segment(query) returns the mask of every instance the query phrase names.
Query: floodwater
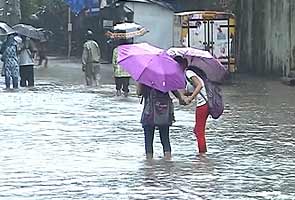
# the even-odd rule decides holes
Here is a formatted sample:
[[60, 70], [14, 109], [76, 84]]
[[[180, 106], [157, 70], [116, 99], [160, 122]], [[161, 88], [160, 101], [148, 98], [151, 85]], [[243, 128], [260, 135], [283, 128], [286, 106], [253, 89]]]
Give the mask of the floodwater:
[[143, 132], [139, 122], [142, 106], [135, 94], [135, 87], [131, 86], [131, 94], [129, 98], [115, 97], [109, 68], [103, 68], [108, 75], [103, 78], [101, 88], [88, 88], [83, 85], [83, 79], [78, 66], [71, 68], [58, 63], [46, 69], [36, 69], [36, 88], [13, 91], [3, 91], [3, 78], [1, 78], [0, 123], [0, 199], [24, 200], [83, 199], [169, 199], [175, 200], [198, 199], [208, 200], [243, 199], [248, 200], [271, 199], [286, 200], [295, 199], [295, 88], [282, 85], [279, 81], [245, 77], [236, 78], [232, 84], [223, 86], [224, 95], [226, 106], [224, 115], [218, 120], [208, 119], [207, 136], [208, 153], [202, 157], [198, 155], [192, 130], [194, 122], [194, 112], [191, 106], [181, 107], [175, 101], [177, 121], [171, 129], [171, 139], [173, 157], [171, 161], [162, 160], [162, 151], [157, 131], [154, 143], [156, 159], [146, 162], [144, 154]]

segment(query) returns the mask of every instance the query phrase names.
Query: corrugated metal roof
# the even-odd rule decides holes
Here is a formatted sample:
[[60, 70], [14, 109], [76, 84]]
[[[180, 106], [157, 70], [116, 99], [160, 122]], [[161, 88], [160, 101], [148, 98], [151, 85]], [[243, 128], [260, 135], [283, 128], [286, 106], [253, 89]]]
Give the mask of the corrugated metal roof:
[[174, 11], [175, 9], [170, 3], [160, 0], [117, 0], [116, 2], [135, 2], [150, 3], [156, 4], [158, 5]]

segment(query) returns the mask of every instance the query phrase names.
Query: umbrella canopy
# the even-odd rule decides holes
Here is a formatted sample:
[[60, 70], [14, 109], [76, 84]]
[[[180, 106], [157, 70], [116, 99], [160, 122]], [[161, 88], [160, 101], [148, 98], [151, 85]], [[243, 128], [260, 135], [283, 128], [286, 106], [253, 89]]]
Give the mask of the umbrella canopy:
[[141, 36], [148, 32], [144, 27], [138, 24], [134, 23], [119, 23], [121, 24], [116, 24], [113, 28], [113, 29], [107, 32], [106, 31], [106, 36], [112, 39], [130, 39], [139, 36]]
[[163, 92], [167, 92], [172, 90], [181, 89], [185, 88], [185, 79], [181, 67], [174, 59], [161, 49], [152, 46], [146, 43], [138, 43], [140, 44], [121, 45], [118, 49], [118, 63], [123, 68], [131, 75], [133, 79], [141, 83]]
[[228, 72], [227, 68], [222, 65], [217, 59], [212, 56], [209, 52], [193, 48], [187, 47], [183, 47], [185, 48], [171, 48], [167, 50], [168, 54], [173, 57], [180, 56], [187, 59], [190, 64], [199, 68], [205, 72], [209, 80], [220, 83], [223, 82], [228, 73]]
[[42, 38], [41, 36], [40, 42], [45, 42], [49, 40], [51, 36], [52, 37], [54, 35], [52, 31], [46, 30], [42, 28], [40, 28], [36, 29], [42, 33]]
[[16, 32], [10, 27], [10, 26], [3, 22], [0, 22], [0, 35], [8, 35], [14, 33]]
[[33, 39], [40, 40], [45, 40], [45, 37], [43, 32], [34, 27], [30, 25], [22, 24], [18, 24], [14, 26], [13, 25], [13, 29], [19, 34]]

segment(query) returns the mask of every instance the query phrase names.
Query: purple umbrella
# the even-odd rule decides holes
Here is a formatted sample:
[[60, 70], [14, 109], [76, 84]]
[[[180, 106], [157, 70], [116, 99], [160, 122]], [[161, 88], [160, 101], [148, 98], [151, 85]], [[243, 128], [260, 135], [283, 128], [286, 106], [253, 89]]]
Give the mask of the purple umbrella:
[[121, 45], [118, 49], [118, 64], [123, 68], [131, 75], [133, 79], [141, 83], [163, 92], [167, 92], [172, 90], [181, 89], [185, 88], [185, 82], [184, 73], [181, 68], [179, 64], [170, 56], [163, 50], [152, 46], [146, 43], [141, 43], [139, 44]]
[[224, 80], [228, 73], [228, 72], [227, 68], [222, 65], [217, 59], [212, 56], [209, 52], [193, 48], [187, 47], [183, 48], [171, 48], [167, 50], [168, 54], [173, 57], [180, 56], [188, 59], [189, 64], [197, 67], [203, 70], [206, 74], [208, 79], [212, 81], [220, 83]]

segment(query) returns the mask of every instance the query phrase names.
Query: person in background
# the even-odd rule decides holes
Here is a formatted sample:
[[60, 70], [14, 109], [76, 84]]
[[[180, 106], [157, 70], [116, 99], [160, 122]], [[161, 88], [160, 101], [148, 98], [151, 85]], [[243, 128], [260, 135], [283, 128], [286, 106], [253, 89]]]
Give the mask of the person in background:
[[[121, 96], [121, 91], [123, 91], [124, 96], [127, 97], [129, 92], [129, 85], [130, 75], [123, 69], [121, 67], [118, 63], [117, 58], [118, 60], [118, 47], [116, 47], [113, 51], [112, 63], [113, 67], [115, 83], [116, 87], [116, 94], [117, 96]], [[127, 42], [123, 42], [125, 41], [122, 42], [118, 44], [127, 44]]]
[[82, 70], [85, 74], [85, 77], [87, 86], [97, 86], [99, 85], [100, 75], [100, 65], [101, 53], [100, 48], [96, 41], [94, 41], [93, 36], [92, 30], [88, 30], [86, 34], [86, 39], [88, 40], [84, 43], [83, 47], [82, 60]]
[[[5, 51], [7, 38], [2, 40], [2, 39], [1, 37], [0, 44], [0, 54], [2, 55], [4, 52]], [[1, 76], [4, 77], [5, 77], [5, 75], [4, 62], [1, 68]], [[1, 60], [2, 62], [2, 59]]]
[[35, 51], [34, 47], [30, 38], [23, 36], [22, 35], [22, 40], [23, 40], [19, 57], [20, 75], [20, 85], [21, 87], [25, 87], [30, 86], [30, 87], [34, 86], [34, 55]]
[[6, 46], [2, 46], [1, 51], [2, 55], [1, 60], [4, 64], [3, 65], [4, 70], [5, 80], [6, 89], [10, 89], [10, 84], [12, 79], [13, 88], [16, 89], [18, 88], [19, 67], [18, 58], [17, 51], [18, 53], [18, 43], [15, 34], [11, 34], [7, 36], [7, 39], [4, 45]]
[[39, 59], [38, 64], [39, 66], [42, 65], [44, 59], [45, 63], [44, 61], [44, 67], [47, 68], [48, 66], [47, 48], [47, 41], [40, 41], [38, 44], [38, 53]]

